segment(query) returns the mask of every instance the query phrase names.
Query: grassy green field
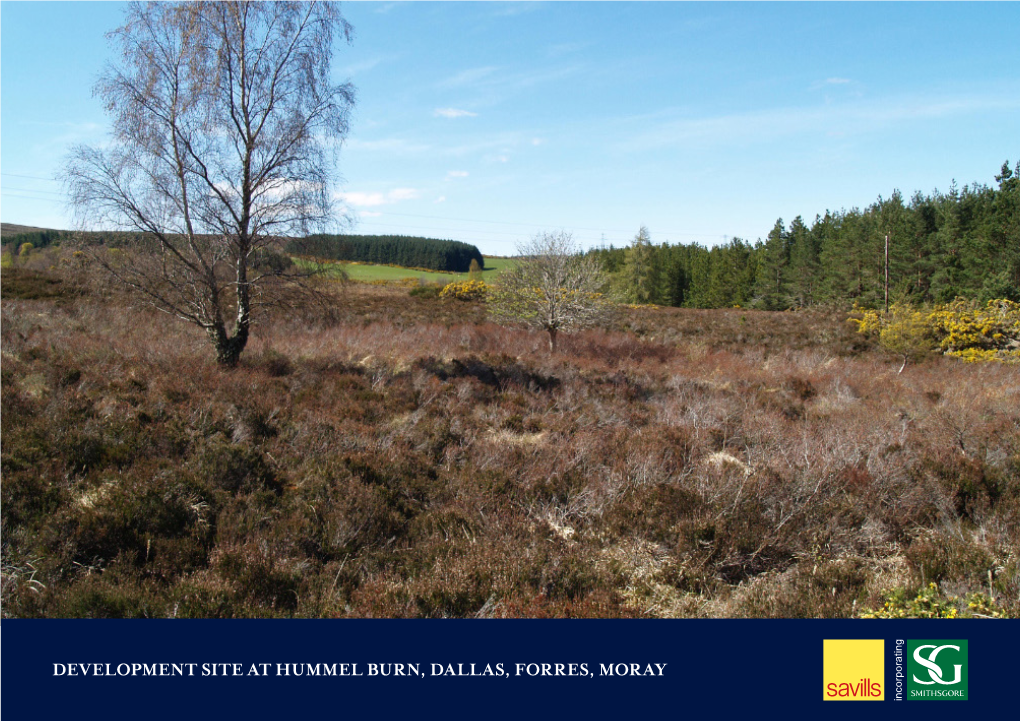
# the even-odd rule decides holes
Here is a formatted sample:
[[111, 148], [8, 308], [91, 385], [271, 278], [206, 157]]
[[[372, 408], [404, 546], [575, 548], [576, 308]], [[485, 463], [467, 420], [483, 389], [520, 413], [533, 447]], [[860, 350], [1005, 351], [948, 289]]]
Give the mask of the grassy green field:
[[[468, 273], [452, 273], [433, 271], [426, 271], [392, 266], [356, 263], [337, 263], [327, 265], [327, 273], [332, 266], [344, 269], [351, 280], [364, 282], [381, 281], [398, 281], [409, 278], [414, 279], [423, 279], [428, 282], [447, 283], [468, 278]], [[482, 273], [482, 279], [487, 282], [492, 282], [496, 276], [512, 263], [512, 259], [491, 257], [484, 258], [486, 268]], [[303, 262], [295, 258], [298, 263]]]

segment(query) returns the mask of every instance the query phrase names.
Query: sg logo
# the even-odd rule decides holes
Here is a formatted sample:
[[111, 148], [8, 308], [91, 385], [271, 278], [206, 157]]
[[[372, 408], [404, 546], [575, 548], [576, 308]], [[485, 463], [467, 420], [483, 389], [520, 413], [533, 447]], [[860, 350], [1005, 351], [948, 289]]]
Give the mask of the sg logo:
[[[923, 680], [915, 675], [912, 679], [917, 683], [927, 685], [937, 684], [946, 685], [958, 684], [962, 679], [962, 664], [954, 664], [955, 675], [951, 681], [943, 680], [943, 669], [935, 661], [940, 652], [946, 649], [952, 649], [960, 653], [960, 646], [949, 644], [938, 646], [934, 644], [924, 644], [914, 649], [913, 657], [916, 662], [927, 669], [931, 680]], [[926, 649], [933, 649], [925, 658], [921, 653]]]
[[964, 639], [956, 640], [941, 640], [907, 640], [907, 700], [966, 700], [968, 696], [969, 676], [968, 653], [968, 641]]

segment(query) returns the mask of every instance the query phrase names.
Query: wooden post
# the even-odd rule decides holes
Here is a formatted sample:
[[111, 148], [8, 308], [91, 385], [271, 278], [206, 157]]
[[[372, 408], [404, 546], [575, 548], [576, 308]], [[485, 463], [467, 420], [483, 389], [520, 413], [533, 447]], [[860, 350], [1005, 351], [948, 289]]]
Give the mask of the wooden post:
[[888, 232], [885, 236], [885, 280], [884, 284], [885, 296], [885, 312], [888, 313], [889, 309], [889, 235]]

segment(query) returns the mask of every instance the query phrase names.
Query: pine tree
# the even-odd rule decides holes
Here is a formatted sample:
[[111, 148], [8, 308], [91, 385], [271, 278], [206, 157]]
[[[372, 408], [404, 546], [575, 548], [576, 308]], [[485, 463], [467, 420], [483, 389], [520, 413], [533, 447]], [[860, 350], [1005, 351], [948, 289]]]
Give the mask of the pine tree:
[[776, 310], [788, 307], [789, 284], [788, 271], [790, 260], [789, 236], [785, 229], [783, 219], [779, 218], [769, 233], [759, 256], [756, 291], [756, 304], [765, 309]]
[[937, 261], [935, 273], [932, 278], [932, 292], [936, 300], [943, 302], [951, 300], [960, 294], [959, 284], [962, 268], [960, 253], [962, 244], [961, 224], [959, 214], [959, 193], [954, 182], [950, 188], [950, 194], [938, 196], [935, 206], [937, 230], [931, 238], [931, 244]]
[[622, 291], [631, 302], [641, 304], [653, 304], [662, 302], [662, 276], [661, 267], [657, 261], [657, 250], [651, 243], [648, 228], [642, 226], [628, 249], [622, 275]]
[[997, 252], [996, 269], [990, 274], [982, 289], [982, 295], [986, 298], [1006, 298], [1020, 302], [1020, 160], [1012, 171], [1007, 160], [1003, 165], [999, 175], [994, 176], [999, 185], [993, 208], [994, 215], [992, 221], [991, 238]]
[[815, 302], [818, 290], [819, 260], [820, 249], [815, 235], [805, 226], [801, 217], [797, 216], [791, 224], [789, 232], [790, 260], [790, 281], [788, 286], [791, 303], [798, 307], [806, 307]]

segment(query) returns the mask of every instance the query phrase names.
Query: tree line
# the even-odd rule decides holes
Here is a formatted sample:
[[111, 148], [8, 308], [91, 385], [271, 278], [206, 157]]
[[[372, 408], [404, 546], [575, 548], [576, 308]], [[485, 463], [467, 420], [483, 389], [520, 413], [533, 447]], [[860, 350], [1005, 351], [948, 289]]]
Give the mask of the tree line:
[[471, 261], [476, 260], [479, 269], [484, 269], [484, 259], [478, 248], [473, 245], [458, 241], [394, 235], [313, 235], [308, 237], [291, 241], [286, 247], [287, 252], [296, 255], [306, 255], [324, 259], [395, 265], [462, 273], [471, 271]]
[[780, 218], [764, 239], [753, 243], [738, 238], [710, 248], [697, 244], [653, 244], [648, 230], [642, 227], [629, 248], [603, 248], [590, 251], [608, 271], [619, 294], [631, 302], [702, 308], [742, 306], [778, 310], [824, 304], [856, 302], [864, 307], [877, 307], [885, 301], [885, 238], [889, 239], [889, 299], [908, 303], [947, 302], [959, 296], [983, 301], [1000, 297], [1020, 302], [1020, 163], [1011, 168], [1007, 161], [995, 177], [996, 187], [976, 183], [959, 188], [953, 183], [948, 192], [916, 193], [907, 201], [898, 190], [863, 209], [828, 211], [808, 225], [800, 215], [787, 224]]
[[[484, 269], [484, 258], [476, 246], [458, 241], [432, 239], [423, 237], [356, 235], [316, 235], [287, 241], [283, 254], [264, 248], [255, 249], [249, 259], [254, 268], [267, 263], [289, 265], [289, 258], [286, 254], [312, 256], [316, 258], [396, 265], [462, 273], [471, 271], [471, 260], [477, 261], [478, 270]], [[116, 248], [145, 248], [150, 239], [140, 233], [100, 231], [74, 233], [57, 230], [47, 230], [11, 234], [3, 238], [3, 252], [16, 256], [26, 243], [35, 250], [71, 242]], [[196, 242], [207, 243], [212, 239], [207, 236], [196, 236]]]
[[3, 252], [17, 254], [21, 247], [28, 242], [34, 250], [60, 244], [69, 235], [66, 231], [54, 230], [42, 230], [40, 231], [30, 231], [3, 236], [2, 245]]

